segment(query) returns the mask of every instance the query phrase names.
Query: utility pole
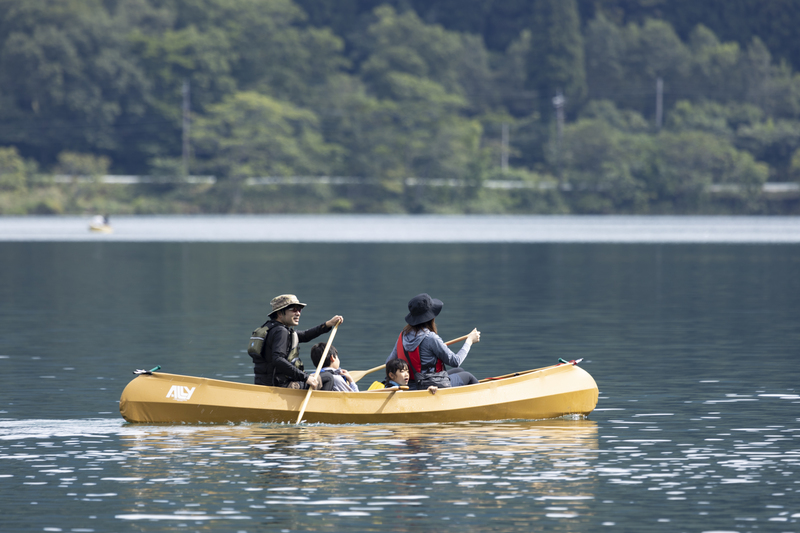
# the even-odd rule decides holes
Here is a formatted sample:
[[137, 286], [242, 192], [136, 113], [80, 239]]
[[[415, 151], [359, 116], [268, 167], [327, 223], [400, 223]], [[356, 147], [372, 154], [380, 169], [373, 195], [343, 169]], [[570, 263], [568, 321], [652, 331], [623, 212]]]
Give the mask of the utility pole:
[[189, 174], [190, 142], [190, 85], [188, 79], [184, 79], [182, 87], [182, 95], [183, 99], [182, 110], [182, 169], [183, 177], [186, 178]]
[[656, 81], [656, 129], [660, 130], [662, 126], [663, 110], [663, 79], [659, 76]]
[[509, 141], [509, 130], [508, 123], [503, 123], [502, 126], [501, 154], [501, 168], [503, 174], [507, 173], [508, 169]]
[[564, 116], [564, 107], [566, 100], [563, 95], [561, 89], [559, 89], [556, 96], [551, 100], [556, 110], [557, 120], [557, 140], [556, 149], [557, 171], [559, 180], [561, 180], [561, 158], [563, 136]]

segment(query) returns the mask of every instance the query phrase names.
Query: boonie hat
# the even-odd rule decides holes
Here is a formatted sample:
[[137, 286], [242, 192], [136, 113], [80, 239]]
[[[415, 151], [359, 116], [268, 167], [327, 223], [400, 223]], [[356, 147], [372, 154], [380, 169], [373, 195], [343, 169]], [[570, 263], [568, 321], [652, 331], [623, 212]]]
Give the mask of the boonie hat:
[[308, 304], [299, 302], [298, 298], [293, 294], [283, 294], [276, 297], [272, 299], [270, 303], [272, 308], [271, 314], [293, 305], [298, 305], [304, 307]]
[[440, 300], [431, 298], [427, 293], [422, 293], [411, 299], [408, 304], [409, 314], [404, 318], [409, 325], [414, 326], [425, 323], [436, 317], [441, 311], [444, 303]]

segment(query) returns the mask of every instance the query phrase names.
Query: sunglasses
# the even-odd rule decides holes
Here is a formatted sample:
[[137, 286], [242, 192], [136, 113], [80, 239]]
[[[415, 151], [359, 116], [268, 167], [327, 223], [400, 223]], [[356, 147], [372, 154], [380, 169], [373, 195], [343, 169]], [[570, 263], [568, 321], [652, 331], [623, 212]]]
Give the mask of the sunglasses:
[[286, 308], [287, 312], [302, 312], [303, 308], [300, 306], [290, 306]]

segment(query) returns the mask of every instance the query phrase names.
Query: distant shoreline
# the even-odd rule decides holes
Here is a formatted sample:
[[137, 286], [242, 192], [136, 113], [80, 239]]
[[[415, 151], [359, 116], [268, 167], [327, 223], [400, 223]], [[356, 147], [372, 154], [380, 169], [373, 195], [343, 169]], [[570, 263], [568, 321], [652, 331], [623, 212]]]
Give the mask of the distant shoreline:
[[40, 183], [15, 191], [0, 191], [0, 216], [47, 215], [130, 215], [301, 214], [470, 214], [505, 215], [800, 215], [800, 182], [770, 182], [750, 188], [735, 184], [712, 184], [681, 203], [630, 204], [624, 210], [599, 201], [599, 191], [547, 180], [489, 180], [473, 183], [463, 181], [409, 178], [396, 190], [376, 180], [330, 176], [304, 177], [265, 177], [236, 181], [216, 180], [211, 176], [194, 176], [187, 180], [141, 176], [106, 175], [94, 178], [62, 176], [43, 178]]
[[0, 242], [174, 242], [355, 243], [485, 243], [532, 244], [539, 243], [658, 244], [800, 244], [800, 217], [752, 216], [677, 216], [473, 215], [276, 215], [165, 215], [111, 217], [112, 234], [101, 234], [89, 232], [90, 216], [44, 216], [0, 217]]

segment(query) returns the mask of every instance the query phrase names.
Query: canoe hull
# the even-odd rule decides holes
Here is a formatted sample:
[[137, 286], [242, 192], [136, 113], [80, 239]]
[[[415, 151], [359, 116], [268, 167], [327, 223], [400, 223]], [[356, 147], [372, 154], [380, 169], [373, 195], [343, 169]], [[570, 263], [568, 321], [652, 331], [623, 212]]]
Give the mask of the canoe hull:
[[[426, 391], [364, 392], [359, 393], [316, 391], [312, 393], [303, 418], [306, 422], [335, 424], [352, 423], [432, 423], [486, 420], [555, 418], [567, 415], [588, 415], [597, 405], [598, 390], [594, 379], [579, 366], [561, 365], [522, 373], [504, 379], [463, 387], [440, 389], [434, 396]], [[203, 378], [162, 373], [135, 377], [123, 391], [120, 401], [120, 413], [126, 421], [136, 423], [294, 423], [307, 391], [251, 385]]]

